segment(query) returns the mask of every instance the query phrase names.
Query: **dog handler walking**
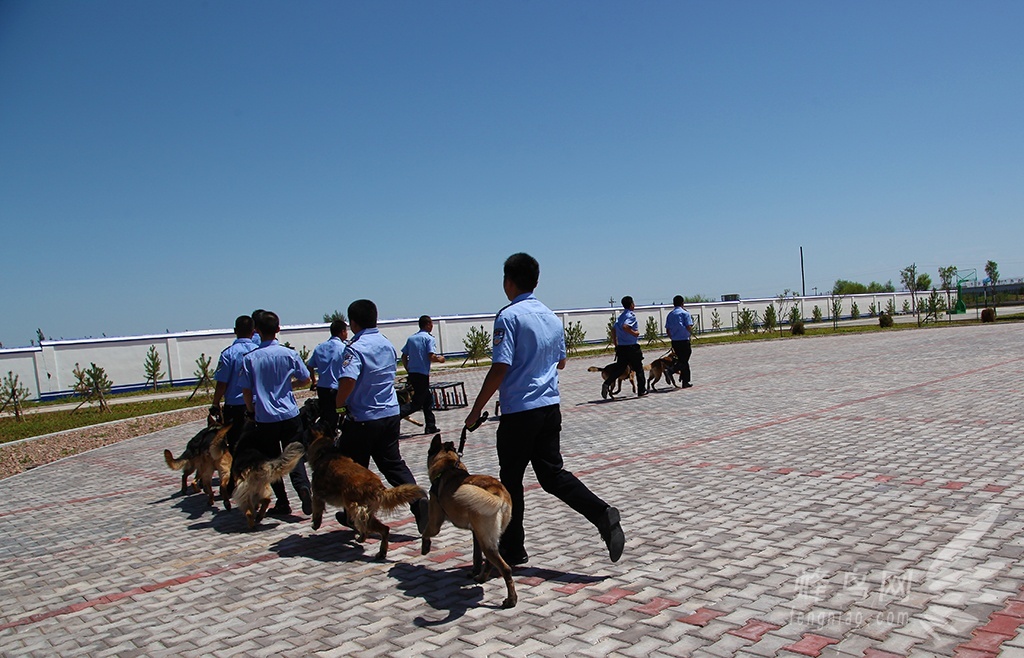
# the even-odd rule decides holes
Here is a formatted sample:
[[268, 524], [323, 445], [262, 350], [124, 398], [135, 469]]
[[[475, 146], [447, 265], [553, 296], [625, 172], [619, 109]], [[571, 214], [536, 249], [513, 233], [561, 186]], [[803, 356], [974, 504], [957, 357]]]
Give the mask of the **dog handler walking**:
[[[310, 382], [308, 369], [295, 351], [279, 344], [276, 338], [280, 328], [279, 316], [269, 311], [263, 311], [254, 322], [261, 337], [260, 347], [246, 354], [242, 360], [240, 380], [247, 409], [256, 423], [250, 436], [254, 446], [269, 458], [276, 458], [302, 429], [298, 407], [293, 394], [292, 379], [296, 379], [301, 387]], [[291, 482], [301, 500], [303, 514], [312, 514], [310, 484], [304, 464], [300, 461], [290, 475]], [[271, 484], [277, 499], [275, 505], [268, 513], [274, 515], [289, 515], [291, 510], [283, 482], [278, 481]]]
[[316, 347], [306, 364], [310, 371], [312, 381], [311, 385], [317, 394], [321, 421], [328, 436], [334, 438], [338, 425], [338, 417], [336, 405], [338, 382], [343, 354], [348, 336], [348, 325], [343, 319], [335, 319], [330, 326], [331, 338]]
[[670, 338], [672, 347], [677, 359], [677, 369], [680, 374], [681, 384], [683, 388], [693, 387], [690, 381], [691, 374], [689, 364], [689, 360], [692, 352], [691, 339], [693, 320], [691, 315], [684, 307], [685, 300], [680, 294], [673, 297], [674, 309], [666, 316], [665, 327]]
[[[243, 315], [237, 317], [234, 325], [235, 341], [221, 352], [213, 378], [216, 383], [208, 420], [223, 425], [230, 425], [230, 429], [226, 437], [226, 441], [229, 452], [234, 452], [245, 423], [246, 406], [239, 378], [242, 360], [245, 355], [258, 348], [252, 340], [254, 325], [251, 316]], [[223, 408], [219, 404], [223, 400]]]
[[[338, 445], [342, 453], [364, 467], [368, 467], [371, 456], [382, 476], [393, 486], [404, 484], [416, 484], [414, 477], [401, 455], [399, 447], [400, 429], [400, 409], [394, 386], [398, 359], [396, 349], [377, 329], [378, 312], [375, 304], [369, 299], [353, 301], [348, 308], [349, 321], [354, 335], [344, 352], [336, 401], [337, 408], [346, 407], [347, 411]], [[421, 535], [427, 521], [427, 499], [420, 499], [410, 505]], [[335, 513], [340, 524], [348, 525], [347, 517], [344, 510]]]
[[524, 514], [525, 509], [523, 479], [527, 465], [532, 463], [538, 481], [544, 490], [560, 499], [597, 527], [613, 562], [621, 557], [625, 542], [619, 512], [590, 491], [578, 478], [564, 468], [560, 448], [561, 415], [557, 370], [565, 367], [566, 353], [562, 322], [532, 294], [539, 280], [539, 263], [527, 253], [516, 253], [504, 262], [504, 292], [511, 303], [499, 312], [494, 321], [492, 365], [486, 376], [474, 404], [465, 421], [466, 427], [473, 427], [491, 397], [499, 390], [502, 409], [497, 435], [497, 450], [501, 481], [512, 497], [512, 518], [500, 541], [500, 554], [512, 566], [527, 563], [528, 555], [525, 549]]
[[435, 339], [431, 334], [433, 323], [429, 316], [423, 315], [418, 319], [419, 331], [408, 338], [402, 350], [402, 362], [408, 374], [408, 379], [413, 389], [413, 395], [409, 405], [402, 408], [402, 417], [407, 416], [417, 410], [422, 410], [424, 416], [425, 434], [433, 434], [438, 432], [435, 415], [432, 410], [433, 400], [430, 390], [429, 374], [432, 363], [445, 363], [445, 357], [438, 353]]
[[641, 397], [647, 395], [643, 366], [643, 357], [642, 350], [639, 344], [639, 325], [634, 310], [635, 306], [632, 296], [624, 296], [621, 301], [624, 310], [615, 323], [614, 327], [616, 362], [622, 365], [627, 365], [631, 367], [637, 378], [637, 396]]

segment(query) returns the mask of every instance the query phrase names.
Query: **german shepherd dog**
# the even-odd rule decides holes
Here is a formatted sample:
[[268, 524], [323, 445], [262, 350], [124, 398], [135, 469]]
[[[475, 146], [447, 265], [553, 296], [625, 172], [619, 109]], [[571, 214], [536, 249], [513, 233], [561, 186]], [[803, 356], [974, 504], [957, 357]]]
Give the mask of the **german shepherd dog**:
[[648, 385], [651, 390], [655, 390], [655, 385], [661, 378], [663, 374], [667, 382], [674, 388], [679, 388], [674, 379], [673, 375], [676, 371], [678, 363], [673, 354], [669, 354], [661, 357], [655, 360], [649, 365], [644, 368], [650, 372], [648, 380]]
[[628, 379], [635, 395], [637, 390], [635, 374], [632, 370], [630, 366], [618, 363], [613, 363], [601, 368], [594, 366], [588, 367], [588, 372], [600, 372], [603, 378], [602, 393], [602, 398], [606, 399], [610, 397], [614, 399], [614, 395], [621, 392], [622, 382]]
[[314, 531], [321, 527], [323, 513], [327, 504], [344, 509], [350, 522], [357, 532], [356, 540], [362, 542], [370, 534], [379, 536], [381, 541], [376, 558], [383, 561], [388, 551], [390, 529], [376, 517], [378, 511], [390, 512], [401, 506], [427, 497], [426, 491], [414, 484], [406, 484], [386, 489], [379, 476], [341, 453], [333, 444], [333, 439], [314, 428], [314, 439], [308, 449], [308, 461], [312, 470], [312, 527]]
[[164, 449], [164, 457], [168, 467], [174, 470], [183, 470], [181, 481], [181, 494], [188, 494], [188, 487], [187, 481], [190, 474], [196, 473], [193, 485], [196, 491], [203, 490], [207, 495], [209, 505], [214, 505], [214, 494], [212, 488], [212, 475], [217, 471], [222, 497], [226, 499], [225, 492], [231, 491], [229, 486], [232, 457], [226, 446], [225, 438], [231, 426], [212, 425], [203, 429], [189, 441], [183, 453], [175, 459], [169, 449]]
[[295, 442], [288, 444], [282, 454], [274, 458], [269, 458], [250, 444], [240, 441], [234, 456], [234, 472], [237, 478], [232, 497], [244, 513], [250, 529], [254, 528], [262, 521], [270, 505], [272, 492], [271, 484], [291, 472], [306, 453], [301, 443]]
[[434, 436], [428, 451], [428, 473], [431, 484], [427, 527], [422, 536], [421, 553], [425, 555], [430, 551], [430, 538], [438, 534], [446, 519], [459, 528], [472, 530], [473, 539], [473, 563], [472, 578], [481, 584], [488, 578], [490, 566], [494, 566], [504, 579], [508, 594], [502, 605], [502, 609], [516, 606], [517, 598], [510, 568], [499, 553], [499, 539], [511, 520], [511, 499], [508, 492], [498, 479], [488, 475], [471, 475], [461, 460], [453, 442], [442, 443], [439, 434]]

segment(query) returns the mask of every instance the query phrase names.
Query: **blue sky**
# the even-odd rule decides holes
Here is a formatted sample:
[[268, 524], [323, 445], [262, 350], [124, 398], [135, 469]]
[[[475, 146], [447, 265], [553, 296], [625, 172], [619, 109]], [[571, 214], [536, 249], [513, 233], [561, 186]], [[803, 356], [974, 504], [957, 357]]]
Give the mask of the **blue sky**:
[[375, 299], [384, 318], [497, 311], [504, 303], [500, 264], [511, 252], [528, 251], [542, 262], [538, 296], [553, 308], [604, 306], [628, 293], [640, 303], [668, 302], [674, 294], [769, 296], [801, 287], [799, 249], [804, 248], [807, 291], [828, 289], [836, 279], [886, 282], [912, 262], [936, 279], [939, 265], [978, 269], [995, 259], [1003, 277], [1024, 276], [1024, 49], [1024, 2], [376, 2], [0, 1], [0, 343], [26, 346], [39, 326], [52, 339], [231, 327], [234, 316], [259, 307], [276, 310], [285, 324], [310, 323], [360, 297]]

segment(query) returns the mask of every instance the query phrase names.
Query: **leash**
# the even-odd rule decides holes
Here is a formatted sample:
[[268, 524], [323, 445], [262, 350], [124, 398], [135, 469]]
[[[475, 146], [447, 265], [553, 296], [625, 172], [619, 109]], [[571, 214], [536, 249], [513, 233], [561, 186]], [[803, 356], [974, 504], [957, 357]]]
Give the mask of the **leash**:
[[471, 427], [465, 426], [462, 429], [459, 445], [457, 452], [460, 457], [463, 455], [465, 445], [467, 438], [467, 432], [473, 432], [480, 427], [482, 423], [486, 421], [489, 415], [487, 411], [483, 411], [475, 423]]

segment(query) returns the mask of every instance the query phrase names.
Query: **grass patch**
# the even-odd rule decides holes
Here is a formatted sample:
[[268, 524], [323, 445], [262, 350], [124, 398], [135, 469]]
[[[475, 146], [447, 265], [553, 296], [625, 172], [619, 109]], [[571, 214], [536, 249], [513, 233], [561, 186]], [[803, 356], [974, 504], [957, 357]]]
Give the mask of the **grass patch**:
[[[132, 402], [111, 404], [111, 410], [106, 412], [91, 408], [82, 408], [76, 411], [61, 410], [24, 414], [22, 422], [10, 417], [0, 418], [0, 444], [6, 442], [104, 423], [158, 413], [209, 405], [213, 396], [197, 394], [191, 401], [184, 397], [178, 398], [151, 400], [142, 399]], [[112, 396], [111, 401], [121, 396]], [[139, 397], [133, 394], [128, 397]]]

